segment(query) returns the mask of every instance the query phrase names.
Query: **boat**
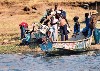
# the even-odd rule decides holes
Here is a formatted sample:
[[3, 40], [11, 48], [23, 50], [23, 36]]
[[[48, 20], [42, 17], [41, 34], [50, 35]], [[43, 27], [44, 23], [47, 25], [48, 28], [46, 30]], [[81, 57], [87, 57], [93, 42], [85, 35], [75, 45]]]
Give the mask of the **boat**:
[[44, 44], [46, 43], [40, 44], [41, 49], [44, 51], [56, 51], [57, 49], [57, 51], [61, 49], [69, 50], [74, 51], [85, 51], [90, 49], [92, 40], [92, 36], [88, 38], [85, 37], [82, 33], [81, 31], [79, 34], [74, 36], [68, 40], [66, 41], [55, 41], [49, 42], [48, 40], [48, 43]]
[[[52, 41], [52, 42], [47, 39], [47, 42], [45, 43], [40, 43], [39, 45], [42, 51], [48, 52], [47, 51], [49, 52], [54, 51], [58, 51], [62, 49], [64, 50], [75, 51], [85, 51], [90, 49], [92, 40], [92, 36], [88, 38], [85, 37], [82, 32], [79, 32], [79, 33], [70, 38], [69, 40], [65, 41], [59, 41], [61, 40], [57, 41]], [[34, 37], [37, 39], [38, 39], [42, 38], [46, 36], [45, 34], [47, 33], [45, 32], [41, 32], [45, 30], [45, 31], [49, 30], [47, 29], [49, 28], [42, 25], [40, 29], [36, 30], [38, 31], [34, 33]]]
[[91, 41], [92, 43], [91, 39], [92, 37], [84, 39], [81, 40], [73, 41], [53, 41], [53, 45], [51, 46], [54, 48], [58, 48], [56, 49], [60, 48], [69, 50], [78, 51], [83, 51], [88, 50], [91, 46]]

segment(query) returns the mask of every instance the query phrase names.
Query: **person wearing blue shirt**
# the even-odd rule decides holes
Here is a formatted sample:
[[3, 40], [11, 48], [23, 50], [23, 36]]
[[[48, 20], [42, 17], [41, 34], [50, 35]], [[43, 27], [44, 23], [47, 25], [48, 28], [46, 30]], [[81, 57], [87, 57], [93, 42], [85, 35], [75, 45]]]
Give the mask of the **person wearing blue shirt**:
[[74, 34], [76, 34], [80, 32], [80, 25], [78, 21], [79, 17], [77, 16], [76, 15], [73, 19], [75, 23], [74, 26]]
[[85, 13], [85, 20], [86, 26], [83, 30], [82, 32], [85, 37], [87, 37], [89, 33], [89, 26], [90, 22], [89, 13]]
[[27, 45], [30, 43], [31, 38], [31, 34], [27, 29], [25, 36], [22, 40], [22, 44]]
[[29, 31], [31, 30], [26, 30], [25, 35], [26, 36], [22, 39], [22, 43], [20, 44], [25, 45], [29, 45], [31, 41], [31, 33], [35, 30]]

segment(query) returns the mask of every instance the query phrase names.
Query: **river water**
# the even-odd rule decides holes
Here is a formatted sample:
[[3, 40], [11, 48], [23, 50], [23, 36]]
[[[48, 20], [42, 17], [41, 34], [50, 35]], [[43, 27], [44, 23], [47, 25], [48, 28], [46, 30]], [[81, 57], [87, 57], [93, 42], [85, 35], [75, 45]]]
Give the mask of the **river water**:
[[52, 56], [48, 57], [50, 56], [46, 57], [48, 56], [43, 56], [39, 54], [35, 55], [37, 54], [34, 55], [34, 53], [32, 54], [26, 53], [28, 54], [0, 54], [0, 71], [100, 71], [100, 53], [99, 53], [100, 51], [92, 51], [82, 54], [72, 55], [56, 56]]

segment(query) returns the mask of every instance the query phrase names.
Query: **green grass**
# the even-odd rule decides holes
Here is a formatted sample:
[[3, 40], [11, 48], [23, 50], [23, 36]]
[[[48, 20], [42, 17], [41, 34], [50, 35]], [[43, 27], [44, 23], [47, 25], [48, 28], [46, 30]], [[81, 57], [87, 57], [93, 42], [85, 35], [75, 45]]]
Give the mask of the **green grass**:
[[8, 45], [6, 46], [0, 46], [0, 53], [16, 53], [20, 52], [19, 49], [19, 47], [17, 46], [12, 45]]

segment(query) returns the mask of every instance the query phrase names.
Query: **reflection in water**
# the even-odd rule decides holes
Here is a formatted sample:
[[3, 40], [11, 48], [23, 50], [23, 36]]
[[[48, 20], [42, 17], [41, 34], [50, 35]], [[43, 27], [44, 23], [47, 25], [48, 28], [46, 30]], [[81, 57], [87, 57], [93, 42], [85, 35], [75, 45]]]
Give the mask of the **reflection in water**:
[[61, 56], [55, 56], [51, 57], [53, 56], [50, 57], [42, 56], [38, 54], [37, 56], [35, 55], [34, 57], [34, 54], [0, 54], [0, 71], [99, 71], [100, 69], [100, 51], [92, 51], [88, 52], [84, 54], [77, 55]]

